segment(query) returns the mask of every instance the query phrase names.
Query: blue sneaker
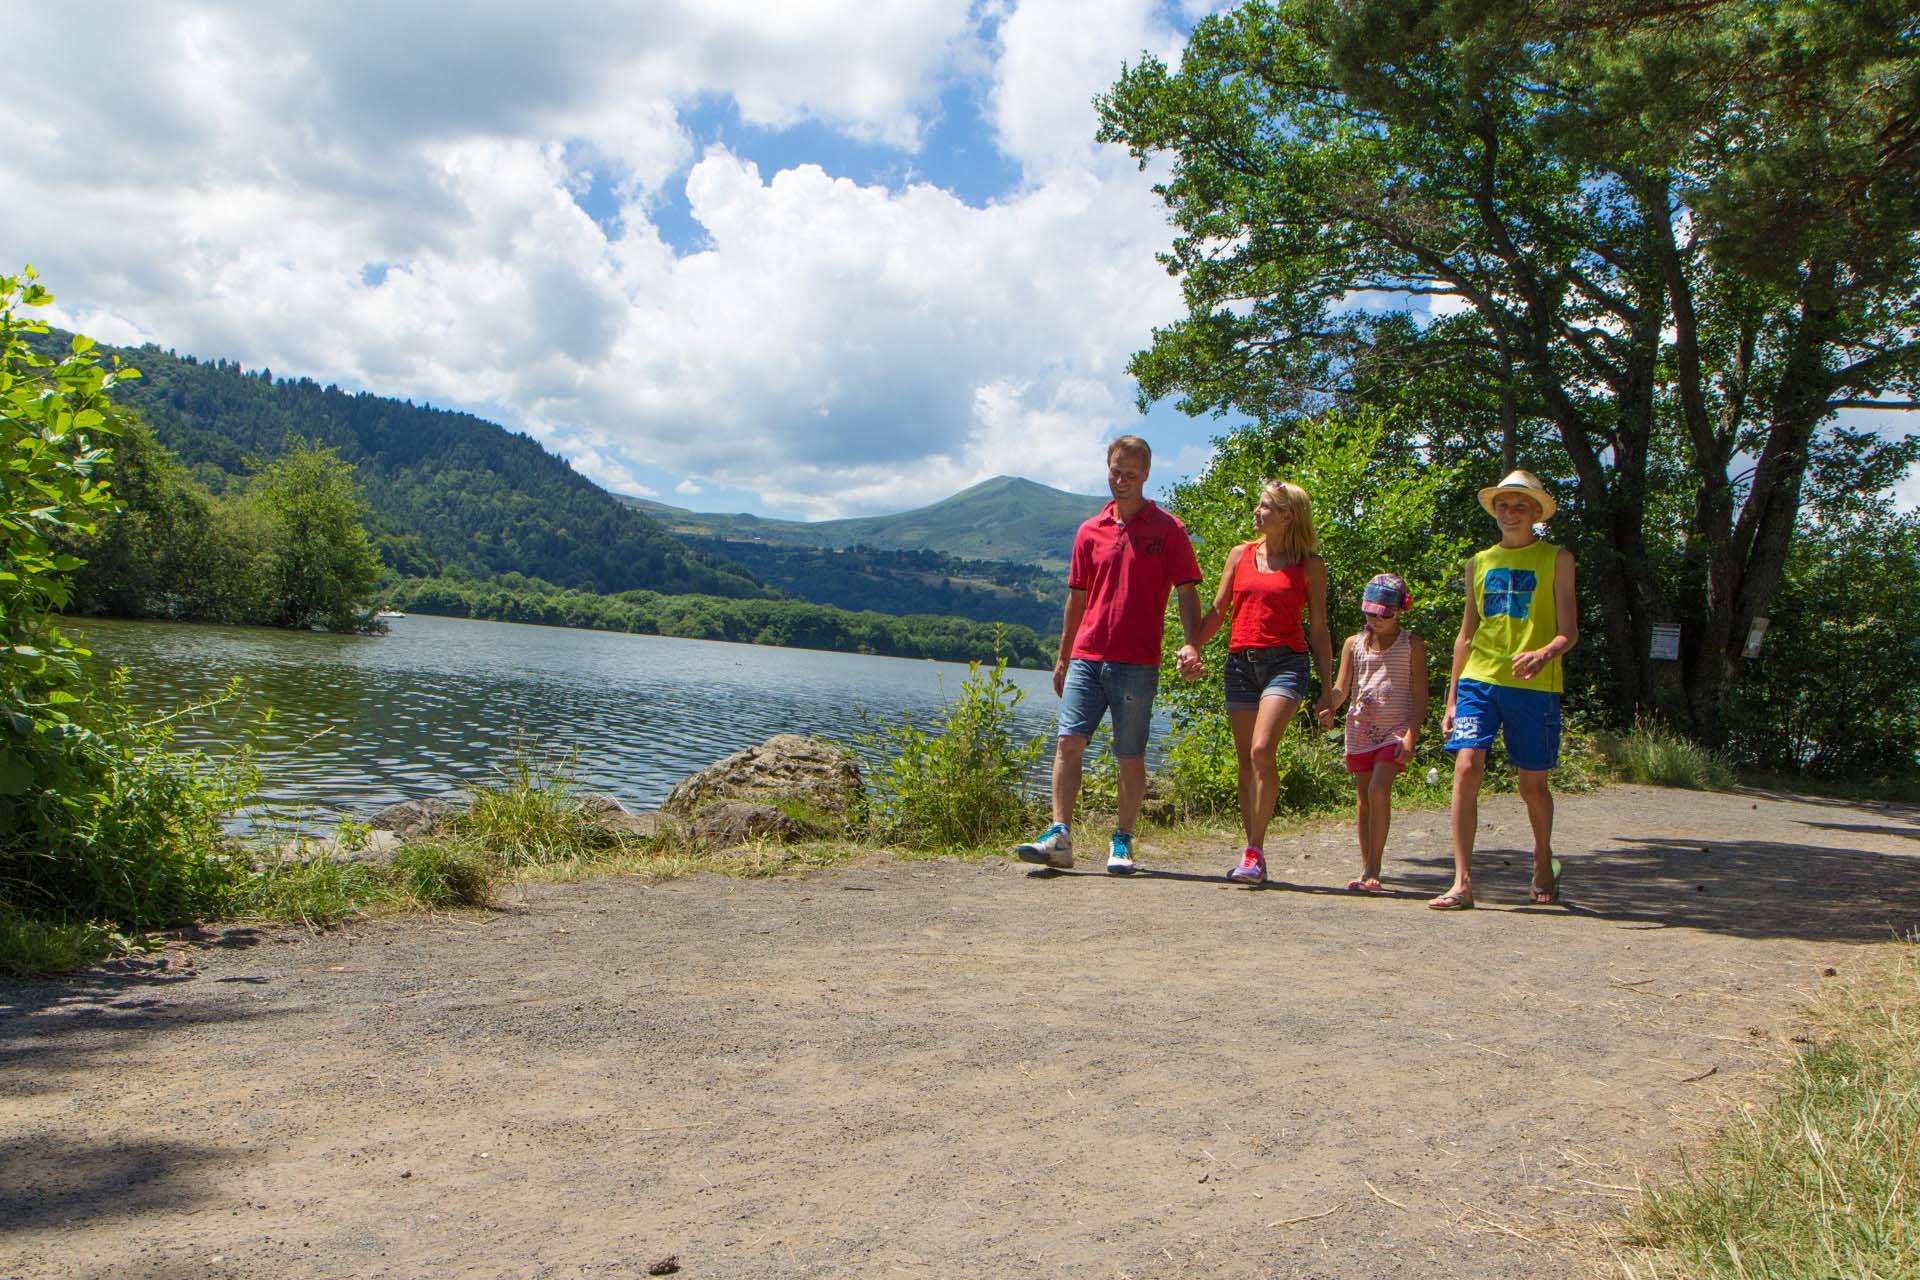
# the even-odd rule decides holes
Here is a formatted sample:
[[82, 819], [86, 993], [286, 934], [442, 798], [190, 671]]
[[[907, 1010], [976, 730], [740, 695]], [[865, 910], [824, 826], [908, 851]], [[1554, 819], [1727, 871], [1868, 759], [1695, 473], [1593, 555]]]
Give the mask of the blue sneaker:
[[1132, 846], [1133, 838], [1131, 834], [1115, 830], [1111, 838], [1110, 853], [1106, 866], [1107, 872], [1112, 875], [1132, 875], [1136, 869], [1132, 854]]
[[1014, 853], [1019, 860], [1058, 869], [1070, 869], [1074, 863], [1070, 833], [1066, 825], [1056, 822], [1051, 825], [1036, 840], [1015, 846]]

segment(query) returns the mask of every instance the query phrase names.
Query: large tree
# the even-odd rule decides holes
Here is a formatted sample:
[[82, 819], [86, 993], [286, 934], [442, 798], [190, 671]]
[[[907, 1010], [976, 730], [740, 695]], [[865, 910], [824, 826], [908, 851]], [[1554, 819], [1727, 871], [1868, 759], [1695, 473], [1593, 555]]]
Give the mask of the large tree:
[[[1911, 407], [1920, 376], [1920, 46], [1910, 4], [1885, 0], [1703, 0], [1663, 4], [1603, 0], [1283, 0], [1249, 5], [1199, 24], [1177, 71], [1148, 56], [1101, 98], [1102, 136], [1169, 170], [1161, 192], [1178, 233], [1164, 261], [1183, 284], [1188, 316], [1157, 332], [1132, 366], [1148, 399], [1177, 393], [1189, 412], [1240, 412], [1269, 423], [1325, 398], [1366, 397], [1411, 379], [1464, 376], [1486, 388], [1485, 475], [1509, 464], [1529, 422], [1546, 427], [1561, 457], [1519, 459], [1570, 481], [1572, 514], [1585, 536], [1584, 582], [1601, 607], [1603, 656], [1617, 710], [1664, 704], [1713, 738], [1743, 641], [1779, 586], [1810, 466], [1820, 463], [1884, 481], [1914, 457], [1914, 445], [1833, 429], [1835, 412], [1863, 404]], [[1652, 627], [1678, 621], [1684, 630], [1678, 687], [1646, 658]]]

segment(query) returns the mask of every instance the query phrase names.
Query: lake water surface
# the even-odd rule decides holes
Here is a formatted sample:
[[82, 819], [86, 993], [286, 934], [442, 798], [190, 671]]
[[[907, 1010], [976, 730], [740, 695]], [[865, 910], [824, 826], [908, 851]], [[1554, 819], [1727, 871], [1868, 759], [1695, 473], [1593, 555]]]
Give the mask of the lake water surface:
[[[923, 724], [959, 691], [968, 669], [956, 664], [411, 615], [391, 622], [391, 635], [371, 637], [99, 619], [68, 620], [65, 629], [95, 651], [96, 663], [127, 668], [136, 706], [165, 710], [218, 693], [231, 677], [242, 677], [249, 692], [247, 709], [181, 721], [178, 740], [183, 745], [225, 748], [267, 706], [273, 721], [257, 734], [265, 806], [278, 819], [316, 830], [343, 814], [362, 818], [401, 799], [452, 793], [487, 780], [522, 747], [542, 761], [572, 753], [579, 787], [614, 794], [631, 808], [653, 807], [684, 776], [777, 732], [798, 732], [845, 743], [865, 728], [896, 723], [904, 711]], [[1017, 710], [1024, 730], [1049, 735], [1057, 707], [1048, 672], [1013, 671], [1009, 677], [1027, 693]]]

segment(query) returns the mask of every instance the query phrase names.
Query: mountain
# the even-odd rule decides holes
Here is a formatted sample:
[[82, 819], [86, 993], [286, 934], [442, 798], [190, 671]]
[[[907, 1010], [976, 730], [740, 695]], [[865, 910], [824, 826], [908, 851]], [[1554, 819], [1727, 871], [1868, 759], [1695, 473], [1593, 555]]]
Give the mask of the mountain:
[[747, 567], [761, 580], [798, 599], [854, 611], [868, 610], [897, 616], [928, 615], [1024, 625], [1041, 637], [1058, 631], [1066, 595], [1065, 573], [1029, 564], [959, 559], [930, 551], [889, 550], [866, 545], [843, 548], [795, 546], [765, 541], [720, 540], [682, 534], [689, 545], [714, 552]]
[[560, 585], [611, 594], [634, 589], [740, 597], [776, 596], [748, 570], [718, 554], [688, 548], [647, 515], [585, 479], [527, 435], [511, 432], [474, 416], [318, 384], [307, 378], [276, 380], [268, 369], [250, 373], [225, 360], [204, 362], [153, 347], [113, 351], [144, 375], [117, 388], [116, 400], [141, 414], [161, 442], [209, 488], [222, 492], [282, 450], [289, 434], [335, 449], [353, 466], [371, 513], [370, 532], [389, 567], [406, 576], [436, 576], [451, 571], [485, 578], [514, 571]]
[[758, 542], [801, 547], [837, 548], [863, 546], [904, 551], [934, 551], [946, 556], [1063, 568], [1078, 524], [1104, 507], [1106, 498], [1063, 491], [1020, 478], [1002, 476], [990, 479], [930, 506], [890, 515], [807, 522], [768, 519], [748, 514], [731, 515], [699, 513], [643, 499], [621, 496], [620, 500], [651, 515], [672, 533], [732, 542]]

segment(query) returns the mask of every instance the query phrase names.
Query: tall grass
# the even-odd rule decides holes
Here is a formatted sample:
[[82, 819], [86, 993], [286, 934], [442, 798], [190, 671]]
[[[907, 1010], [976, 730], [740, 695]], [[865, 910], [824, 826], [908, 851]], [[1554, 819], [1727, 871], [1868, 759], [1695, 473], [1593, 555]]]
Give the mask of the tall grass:
[[524, 867], [590, 859], [617, 849], [622, 840], [582, 806], [574, 782], [574, 756], [568, 754], [543, 760], [521, 747], [497, 771], [497, 782], [472, 790], [468, 807], [448, 820], [444, 843], [486, 853], [508, 867]]
[[88, 923], [64, 923], [37, 919], [0, 907], [0, 977], [32, 976], [68, 972], [107, 953], [114, 945], [115, 935], [104, 926]]
[[1649, 1190], [1625, 1227], [1617, 1254], [1624, 1274], [1634, 1280], [1673, 1277], [1694, 1280], [1802, 1280], [1808, 1277], [1890, 1280], [1920, 1276], [1920, 947], [1904, 944], [1891, 962], [1862, 980], [1831, 988], [1814, 1010], [1821, 1041], [1793, 1061], [1775, 1101], [1736, 1116], [1699, 1162], [1671, 1184]]
[[1730, 788], [1736, 780], [1734, 770], [1726, 758], [1650, 718], [1640, 717], [1623, 733], [1601, 734], [1598, 739], [1600, 750], [1618, 776], [1628, 782], [1701, 790]]

